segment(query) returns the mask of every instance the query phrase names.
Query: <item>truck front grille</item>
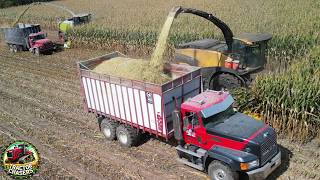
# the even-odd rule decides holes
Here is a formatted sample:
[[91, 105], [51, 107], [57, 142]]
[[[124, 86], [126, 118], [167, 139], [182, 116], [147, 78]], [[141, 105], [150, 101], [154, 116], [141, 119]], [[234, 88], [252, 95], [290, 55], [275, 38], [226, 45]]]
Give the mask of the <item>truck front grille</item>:
[[261, 145], [261, 165], [263, 165], [271, 159], [277, 152], [278, 147], [277, 146], [276, 138], [276, 134], [272, 133], [273, 134], [270, 134], [266, 137], [264, 142]]

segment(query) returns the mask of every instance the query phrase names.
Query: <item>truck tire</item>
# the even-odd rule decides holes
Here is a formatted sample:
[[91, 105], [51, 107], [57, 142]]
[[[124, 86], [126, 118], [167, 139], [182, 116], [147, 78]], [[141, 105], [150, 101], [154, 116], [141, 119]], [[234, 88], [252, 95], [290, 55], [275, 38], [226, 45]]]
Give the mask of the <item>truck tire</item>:
[[226, 165], [219, 161], [213, 160], [209, 165], [208, 170], [208, 174], [211, 180], [238, 180], [239, 178], [239, 174], [231, 169], [228, 165]]
[[13, 52], [15, 53], [19, 52], [18, 51], [17, 45], [12, 45]]
[[34, 50], [34, 54], [38, 56], [40, 56], [40, 52], [39, 48], [35, 48]]
[[138, 140], [139, 134], [137, 130], [130, 127], [123, 125], [119, 125], [121, 126], [117, 127], [116, 134], [117, 134], [117, 138], [120, 144], [121, 145], [125, 147], [130, 147], [136, 145], [136, 144]]
[[100, 129], [103, 134], [107, 140], [111, 141], [116, 139], [116, 129], [118, 125], [118, 123], [109, 119], [103, 119], [100, 124]]

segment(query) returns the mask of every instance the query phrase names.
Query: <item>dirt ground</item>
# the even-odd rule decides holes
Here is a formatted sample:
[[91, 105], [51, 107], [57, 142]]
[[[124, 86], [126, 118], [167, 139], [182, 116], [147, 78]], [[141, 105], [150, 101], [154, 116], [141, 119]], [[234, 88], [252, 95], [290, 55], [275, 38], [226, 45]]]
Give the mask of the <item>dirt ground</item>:
[[[71, 49], [49, 55], [37, 57], [28, 52], [13, 54], [8, 51], [7, 47], [1, 45], [0, 52], [0, 149], [15, 139], [27, 140], [36, 146], [41, 154], [41, 170], [33, 179], [154, 179], [208, 179], [205, 174], [181, 164], [176, 161], [175, 147], [163, 141], [151, 138], [139, 146], [129, 149], [121, 148], [117, 142], [106, 142], [99, 131], [96, 119], [93, 115], [84, 112], [81, 104], [79, 90], [79, 80], [77, 74], [75, 61], [104, 54], [106, 52], [83, 49]], [[283, 155], [281, 167], [268, 178], [271, 179], [320, 179], [320, 147], [314, 143], [302, 145], [279, 138]], [[0, 173], [0, 179], [8, 179], [4, 173]]]

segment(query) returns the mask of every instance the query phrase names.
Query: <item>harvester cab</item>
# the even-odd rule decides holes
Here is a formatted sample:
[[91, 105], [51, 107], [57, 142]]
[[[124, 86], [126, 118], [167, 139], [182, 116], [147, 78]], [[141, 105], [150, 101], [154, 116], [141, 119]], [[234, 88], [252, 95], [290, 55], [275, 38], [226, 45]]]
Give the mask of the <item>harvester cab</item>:
[[215, 90], [236, 88], [240, 86], [247, 86], [251, 81], [250, 74], [258, 72], [264, 69], [264, 65], [266, 64], [266, 55], [267, 43], [272, 37], [272, 35], [267, 33], [263, 34], [243, 33], [238, 37], [234, 37], [233, 33], [227, 24], [211, 14], [199, 10], [187, 8], [173, 9], [176, 18], [181, 13], [187, 13], [199, 16], [211, 22], [221, 30], [224, 37], [224, 41], [213, 39], [206, 39], [189, 42], [177, 45], [176, 48], [176, 62], [202, 67], [205, 83], [205, 88], [213, 89]]
[[76, 14], [71, 18], [69, 18], [63, 21], [59, 21], [58, 23], [59, 29], [59, 39], [64, 43], [64, 47], [66, 48], [70, 48], [71, 44], [71, 43], [66, 34], [73, 30], [74, 26], [77, 26], [88, 23], [91, 21], [91, 14], [89, 13], [85, 13], [83, 14]]
[[81, 14], [77, 14], [72, 17], [65, 20], [59, 22], [59, 31], [66, 33], [72, 30], [74, 26], [76, 26], [88, 23], [91, 21], [91, 14], [89, 13], [85, 13]]

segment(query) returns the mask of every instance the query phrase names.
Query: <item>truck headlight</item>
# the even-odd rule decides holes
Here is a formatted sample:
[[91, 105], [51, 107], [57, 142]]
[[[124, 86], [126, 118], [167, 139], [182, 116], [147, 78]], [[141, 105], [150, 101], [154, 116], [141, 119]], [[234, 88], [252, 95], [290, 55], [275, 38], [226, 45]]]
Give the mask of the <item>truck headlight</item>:
[[258, 159], [256, 160], [245, 163], [240, 163], [240, 169], [243, 170], [248, 170], [253, 168], [259, 166], [259, 160]]

